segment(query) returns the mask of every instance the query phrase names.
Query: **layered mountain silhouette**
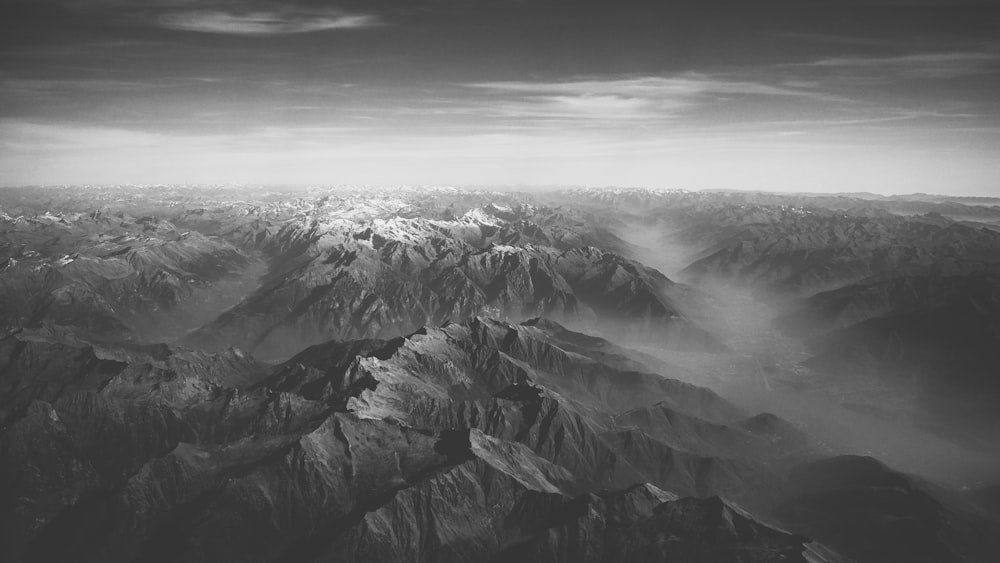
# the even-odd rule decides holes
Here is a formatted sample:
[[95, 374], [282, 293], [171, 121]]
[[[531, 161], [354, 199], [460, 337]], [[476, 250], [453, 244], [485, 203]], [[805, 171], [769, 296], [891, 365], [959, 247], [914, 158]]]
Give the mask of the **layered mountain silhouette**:
[[[815, 405], [808, 391], [828, 382], [882, 381], [913, 389], [941, 428], [987, 437], [996, 390], [998, 238], [989, 201], [630, 190], [576, 190], [530, 194], [449, 188], [329, 189], [92, 187], [0, 190], [0, 559], [7, 561], [725, 561], [744, 562], [993, 561], [1000, 552], [994, 482], [942, 483], [867, 453], [830, 444], [822, 427], [757, 409], [721, 381]], [[745, 319], [718, 287], [737, 288], [771, 317]], [[685, 266], [669, 277], [651, 265], [666, 255]], [[734, 335], [732, 327], [773, 325], [774, 333]]]
[[95, 211], [88, 213], [46, 213], [24, 216], [0, 215], [0, 269], [0, 330], [7, 332], [21, 328], [37, 328], [43, 325], [67, 327], [87, 339], [111, 341], [154, 341], [177, 336], [210, 320], [224, 308], [228, 292], [246, 282], [240, 276], [256, 269], [253, 257], [225, 242], [190, 231], [180, 230], [173, 224], [150, 216], [135, 218], [122, 213], [108, 214]]
[[[359, 560], [428, 560], [531, 557], [542, 560], [687, 557], [713, 552], [723, 560], [806, 560], [804, 552], [828, 550], [748, 516], [748, 509], [795, 528], [826, 533], [814, 483], [789, 492], [781, 475], [805, 481], [821, 456], [807, 438], [772, 417], [750, 417], [708, 390], [638, 370], [635, 362], [606, 343], [595, 359], [575, 343], [581, 338], [548, 320], [517, 325], [482, 319], [423, 330], [405, 337], [317, 345], [267, 372], [236, 350], [216, 355], [173, 349], [90, 350], [94, 356], [115, 357], [60, 392], [10, 404], [3, 442], [8, 555], [39, 561], [71, 555], [84, 560], [318, 560], [353, 553]], [[971, 535], [988, 524], [972, 515], [926, 521], [924, 512], [911, 512], [908, 503], [889, 506], [894, 515], [923, 523], [911, 530], [936, 556], [960, 553], [945, 533], [955, 527]], [[913, 510], [952, 511], [902, 476], [880, 467], [887, 479], [903, 479], [922, 500]], [[830, 545], [865, 545], [870, 528], [860, 527]], [[881, 504], [836, 506], [847, 518], [882, 510]], [[863, 498], [867, 481], [837, 476], [844, 487], [858, 487]], [[910, 553], [887, 539], [884, 553]], [[24, 379], [45, 378], [22, 367]], [[580, 529], [601, 530], [583, 541]]]
[[686, 272], [693, 276], [718, 276], [756, 285], [771, 292], [783, 292], [803, 296], [853, 283], [887, 272], [918, 272], [943, 261], [998, 262], [996, 248], [1000, 241], [1000, 233], [981, 227], [973, 227], [950, 221], [938, 221], [933, 218], [871, 217], [813, 213], [804, 209], [777, 221], [751, 225], [723, 241], [706, 256], [690, 265]]
[[[592, 233], [568, 234], [574, 223], [551, 226], [552, 212], [544, 213], [538, 224], [523, 219], [508, 221], [486, 211], [514, 219], [518, 214], [489, 207], [470, 209], [456, 221], [398, 217], [365, 221], [339, 220], [324, 225], [314, 220], [302, 225], [291, 224], [262, 246], [264, 251], [278, 247], [281, 262], [265, 278], [260, 288], [217, 320], [191, 336], [188, 342], [221, 346], [238, 345], [266, 357], [286, 357], [305, 344], [331, 339], [382, 337], [415, 330], [422, 326], [482, 313], [517, 320], [543, 315], [586, 326], [601, 322], [616, 322], [658, 344], [719, 350], [725, 347], [714, 337], [686, 318], [672, 298], [682, 295], [664, 275], [613, 252], [590, 246], [569, 247], [571, 243], [605, 240], [610, 247], [623, 245], [617, 238]], [[496, 237], [503, 228], [516, 235]]]
[[904, 383], [919, 394], [920, 401], [936, 414], [949, 420], [963, 420], [967, 425], [983, 428], [988, 436], [1000, 428], [995, 405], [1000, 396], [1000, 286], [1000, 277], [987, 271], [964, 275], [950, 275], [938, 272], [911, 276], [893, 276], [818, 294], [810, 298], [802, 308], [778, 321], [784, 330], [813, 335], [807, 340], [814, 355], [805, 363], [811, 367], [836, 374], [852, 374]]

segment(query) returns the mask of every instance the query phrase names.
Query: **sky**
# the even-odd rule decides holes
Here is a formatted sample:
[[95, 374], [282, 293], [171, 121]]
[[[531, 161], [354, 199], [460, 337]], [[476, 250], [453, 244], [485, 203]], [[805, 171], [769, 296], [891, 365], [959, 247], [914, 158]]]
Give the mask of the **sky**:
[[396, 184], [632, 186], [693, 189], [716, 188], [805, 191], [1000, 195], [1000, 3], [953, 0], [754, 0], [650, 1], [538, 0], [5, 0], [0, 8], [0, 185], [81, 184]]

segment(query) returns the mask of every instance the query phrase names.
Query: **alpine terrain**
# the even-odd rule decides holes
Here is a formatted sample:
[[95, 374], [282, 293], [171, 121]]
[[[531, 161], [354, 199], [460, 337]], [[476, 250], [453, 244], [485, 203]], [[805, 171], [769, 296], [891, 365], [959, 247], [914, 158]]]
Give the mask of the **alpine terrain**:
[[89, 186], [0, 189], [0, 561], [184, 562], [469, 562], [988, 562], [1000, 556], [1000, 199], [624, 189], [478, 190], [451, 187], [315, 188]]

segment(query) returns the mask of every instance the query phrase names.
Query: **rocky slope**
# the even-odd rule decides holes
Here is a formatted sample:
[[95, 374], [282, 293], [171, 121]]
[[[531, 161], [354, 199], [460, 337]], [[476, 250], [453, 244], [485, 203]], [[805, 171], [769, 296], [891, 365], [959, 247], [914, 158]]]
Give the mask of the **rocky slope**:
[[984, 262], [997, 263], [1000, 233], [947, 221], [909, 219], [897, 217], [879, 218], [848, 216], [820, 216], [805, 212], [782, 221], [750, 226], [706, 252], [706, 257], [691, 264], [685, 272], [691, 277], [714, 276], [751, 284], [780, 295], [806, 296], [854, 283], [875, 275], [891, 272], [917, 272], [943, 261]]
[[[305, 345], [331, 339], [386, 337], [412, 331], [419, 327], [480, 314], [498, 315], [517, 320], [543, 315], [586, 326], [607, 322], [627, 326], [662, 344], [722, 349], [720, 342], [686, 318], [672, 300], [684, 294], [660, 273], [612, 252], [588, 246], [567, 246], [600, 238], [614, 247], [616, 240], [589, 233], [567, 235], [564, 219], [553, 219], [552, 210], [502, 210], [490, 206], [470, 210], [455, 220], [410, 219], [397, 215], [384, 219], [289, 223], [263, 249], [280, 248], [280, 258], [257, 291], [187, 341], [201, 345], [242, 346], [264, 357], [286, 357]], [[526, 216], [539, 220], [538, 224], [527, 221]]]
[[138, 219], [124, 214], [107, 215], [101, 212], [53, 214], [47, 211], [38, 215], [0, 215], [0, 330], [5, 331], [51, 325], [69, 328], [82, 338], [107, 341], [134, 340], [152, 342], [178, 335], [207, 321], [221, 310], [215, 303], [240, 283], [239, 275], [253, 269], [254, 259], [225, 242], [190, 231], [179, 230], [174, 224], [147, 216]]
[[758, 192], [701, 192], [646, 190], [577, 190], [569, 193], [583, 202], [624, 212], [637, 224], [657, 230], [656, 245], [666, 247], [665, 252], [682, 249], [684, 255], [682, 279], [693, 281], [714, 279], [750, 285], [767, 293], [803, 297], [857, 282], [874, 275], [898, 271], [917, 272], [946, 263], [952, 268], [970, 272], [997, 265], [1000, 240], [993, 223], [1000, 219], [1000, 207], [972, 205], [961, 201], [919, 196], [886, 198], [874, 195], [840, 194], [829, 196], [813, 194], [781, 194]]
[[[769, 460], [799, 458], [751, 432], [717, 421], [742, 419], [742, 413], [707, 390], [623, 368], [633, 361], [604, 351], [605, 363], [558, 347], [558, 334], [572, 334], [547, 321], [518, 326], [483, 319], [389, 340], [315, 346], [268, 374], [242, 353], [206, 354], [163, 347], [93, 349], [56, 341], [55, 335], [17, 334], [4, 354], [24, 385], [11, 395], [1, 440], [6, 555], [23, 560], [49, 560], [69, 555], [85, 560], [301, 560], [352, 545], [351, 552], [411, 557], [414, 542], [428, 542], [420, 551], [429, 560], [496, 555], [523, 532], [502, 527], [537, 492], [561, 498], [652, 481], [683, 494], [738, 493], [743, 478], [769, 481], [750, 460], [711, 457], [716, 447], [707, 439], [701, 454], [697, 437], [651, 437], [637, 428], [622, 426], [607, 414], [657, 398], [656, 412], [684, 412], [689, 424], [708, 426], [723, 439], [747, 441], [747, 448]], [[47, 356], [78, 363], [72, 374], [35, 359], [44, 344]], [[777, 534], [778, 552], [800, 553], [806, 540]], [[670, 533], [703, 542], [682, 526]], [[385, 521], [408, 525], [411, 533]]]
[[[838, 556], [805, 538], [775, 529], [744, 512], [746, 507], [772, 521], [804, 498], [779, 477], [822, 457], [808, 439], [771, 417], [750, 417], [710, 391], [646, 372], [622, 349], [604, 341], [588, 355], [587, 339], [547, 320], [517, 325], [475, 318], [393, 339], [320, 344], [267, 371], [238, 351], [210, 354], [171, 348], [95, 350], [90, 354], [110, 358], [111, 368], [87, 372], [57, 393], [38, 394], [25, 406], [14, 407], [0, 439], [5, 555], [15, 560], [44, 561], [68, 557], [80, 560], [295, 561], [328, 559], [458, 561], [473, 558], [607, 561], [625, 558], [734, 561], [839, 561]], [[24, 363], [23, 377], [45, 380], [46, 364]], [[830, 544], [864, 541], [861, 530]], [[951, 539], [941, 539], [935, 549], [953, 550]], [[65, 356], [82, 355], [68, 347]]]
[[[803, 429], [773, 414], [750, 412], [690, 381], [711, 382], [719, 365], [774, 386], [828, 376], [846, 359], [902, 380], [918, 369], [926, 381], [950, 382], [967, 413], [987, 394], [995, 332], [995, 235], [974, 221], [993, 218], [992, 209], [952, 200], [634, 190], [588, 190], [534, 195], [449, 188], [338, 189], [190, 188], [164, 186], [0, 191], [0, 324], [0, 559], [15, 561], [813, 561], [992, 561], [1000, 551], [991, 483], [962, 495], [862, 456], [838, 455]], [[764, 366], [729, 332], [708, 333], [704, 320], [741, 314], [702, 282], [718, 278], [751, 286], [762, 294], [803, 297], [802, 309], [781, 321], [792, 340], [811, 335], [815, 359], [782, 375], [783, 356]], [[676, 283], [648, 264], [672, 250], [658, 244], [680, 245], [676, 256], [695, 285]], [[642, 354], [611, 341], [645, 347]]]
[[992, 274], [976, 273], [968, 275], [933, 275], [894, 277], [816, 295], [800, 310], [780, 320], [783, 327], [801, 334], [813, 334], [808, 341], [813, 355], [805, 364], [825, 372], [871, 378], [905, 386], [917, 394], [919, 402], [939, 419], [955, 422], [981, 436], [995, 436], [1000, 429], [1000, 422], [994, 406], [1000, 396], [1000, 278]]

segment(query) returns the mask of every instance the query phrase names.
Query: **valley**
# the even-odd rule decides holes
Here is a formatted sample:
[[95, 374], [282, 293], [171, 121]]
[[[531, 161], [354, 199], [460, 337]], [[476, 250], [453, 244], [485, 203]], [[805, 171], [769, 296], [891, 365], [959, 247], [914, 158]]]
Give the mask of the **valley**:
[[119, 187], [0, 190], [0, 556], [11, 561], [469, 561], [615, 561], [694, 560], [699, 553], [720, 561], [989, 561], [1000, 551], [989, 496], [1000, 470], [1000, 418], [992, 407], [1000, 396], [1000, 282], [999, 205], [944, 200], [726, 192], [572, 189], [528, 193], [439, 187], [354, 188]]

